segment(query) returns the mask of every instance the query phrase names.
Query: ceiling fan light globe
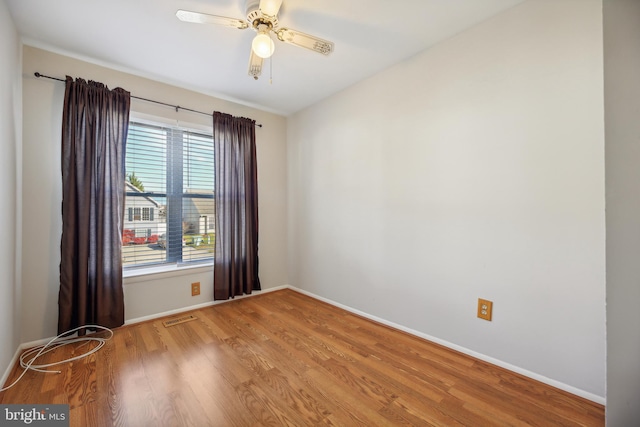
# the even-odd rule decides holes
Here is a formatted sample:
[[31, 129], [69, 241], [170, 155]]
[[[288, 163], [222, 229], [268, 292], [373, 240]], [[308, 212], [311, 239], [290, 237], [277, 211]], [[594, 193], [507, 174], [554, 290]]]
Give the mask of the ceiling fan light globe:
[[252, 49], [254, 53], [258, 56], [262, 58], [269, 58], [273, 54], [275, 49], [275, 45], [273, 41], [267, 34], [261, 33], [256, 36], [253, 40], [252, 45]]

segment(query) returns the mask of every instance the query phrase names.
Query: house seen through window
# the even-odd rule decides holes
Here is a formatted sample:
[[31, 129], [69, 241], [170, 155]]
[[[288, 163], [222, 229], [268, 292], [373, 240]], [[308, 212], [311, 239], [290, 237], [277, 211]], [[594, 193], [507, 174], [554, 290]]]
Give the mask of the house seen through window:
[[124, 268], [157, 264], [171, 264], [209, 261], [213, 259], [215, 239], [214, 160], [213, 142], [211, 134], [179, 128], [131, 121], [126, 146], [126, 193], [122, 242], [122, 252]]

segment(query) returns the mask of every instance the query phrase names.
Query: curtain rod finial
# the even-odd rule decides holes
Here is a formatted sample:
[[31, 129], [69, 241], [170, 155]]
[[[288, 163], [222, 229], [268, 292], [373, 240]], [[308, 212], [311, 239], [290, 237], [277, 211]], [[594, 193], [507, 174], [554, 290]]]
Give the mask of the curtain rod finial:
[[41, 77], [41, 74], [39, 72], [36, 72], [34, 73], [35, 77], [39, 77], [37, 78]]

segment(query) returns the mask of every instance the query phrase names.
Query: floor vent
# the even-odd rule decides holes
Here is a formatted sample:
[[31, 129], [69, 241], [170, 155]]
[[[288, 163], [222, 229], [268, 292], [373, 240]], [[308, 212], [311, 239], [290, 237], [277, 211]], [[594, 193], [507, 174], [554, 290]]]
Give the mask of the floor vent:
[[188, 316], [179, 317], [170, 319], [162, 322], [165, 327], [168, 327], [183, 323], [197, 319], [198, 318], [192, 315], [188, 315]]

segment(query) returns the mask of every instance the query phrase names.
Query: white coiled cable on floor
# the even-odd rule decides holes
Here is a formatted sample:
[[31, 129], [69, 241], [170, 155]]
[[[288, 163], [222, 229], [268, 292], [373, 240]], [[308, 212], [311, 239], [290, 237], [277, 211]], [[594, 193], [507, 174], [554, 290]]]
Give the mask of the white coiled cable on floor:
[[[96, 352], [104, 346], [106, 342], [113, 337], [113, 332], [111, 329], [97, 325], [84, 325], [65, 332], [53, 338], [46, 344], [32, 348], [25, 352], [20, 357], [20, 365], [24, 370], [20, 376], [10, 385], [0, 390], [2, 392], [7, 390], [19, 382], [28, 370], [46, 373], [61, 373], [61, 370], [51, 370], [45, 369], [53, 366], [74, 361], [88, 356]], [[51, 363], [45, 364], [35, 364], [36, 360], [42, 356], [63, 346], [76, 343], [85, 343], [93, 341], [98, 343], [95, 347], [84, 353], [74, 357]], [[97, 332], [89, 336], [68, 337], [64, 338], [66, 336], [74, 333], [82, 329], [95, 329], [109, 332], [106, 337], [96, 337]]]

